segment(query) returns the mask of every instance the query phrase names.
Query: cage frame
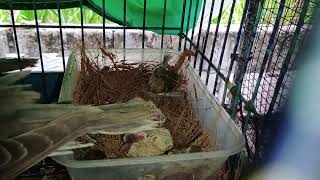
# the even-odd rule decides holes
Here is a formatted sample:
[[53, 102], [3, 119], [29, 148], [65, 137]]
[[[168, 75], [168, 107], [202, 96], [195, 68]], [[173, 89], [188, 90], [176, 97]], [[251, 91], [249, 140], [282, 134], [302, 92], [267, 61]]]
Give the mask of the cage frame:
[[[312, 2], [317, 8], [319, 3], [314, 0], [304, 0], [303, 6], [297, 15], [298, 19], [288, 51], [281, 65], [279, 76], [273, 89], [275, 96], [273, 96], [266, 113], [262, 114], [258, 111], [254, 104], [257, 98], [265, 70], [269, 67], [268, 61], [270, 56], [273, 56], [275, 45], [279, 40], [277, 36], [282, 27], [281, 22], [284, 16], [284, 9], [289, 8], [285, 3], [289, 0], [246, 0], [242, 16], [236, 36], [236, 41], [230, 56], [230, 63], [226, 74], [221, 72], [221, 66], [223, 59], [229, 32], [234, 11], [237, 0], [233, 0], [232, 3], [225, 34], [222, 44], [222, 51], [219, 57], [218, 65], [215, 65], [212, 60], [217, 41], [218, 32], [222, 14], [223, 0], [221, 2], [218, 18], [210, 52], [210, 56], [205, 55], [209, 39], [211, 21], [209, 21], [202, 43], [200, 45], [204, 15], [205, 5], [208, 0], [204, 0], [202, 5], [196, 0], [185, 0], [181, 6], [182, 10], [180, 27], [165, 27], [167, 0], [164, 0], [163, 9], [162, 25], [157, 27], [146, 27], [146, 11], [148, 0], [144, 0], [144, 8], [143, 25], [133, 27], [126, 24], [127, 0], [123, 0], [124, 17], [122, 26], [106, 26], [106, 1], [103, 0], [103, 12], [102, 25], [84, 25], [84, 10], [85, 0], [78, 0], [81, 21], [79, 25], [65, 25], [62, 23], [61, 10], [61, 0], [56, 0], [56, 8], [58, 12], [58, 24], [54, 24], [48, 25], [39, 23], [37, 11], [39, 10], [36, 4], [37, 0], [33, 0], [33, 9], [35, 24], [17, 24], [15, 21], [14, 7], [13, 6], [14, 0], [6, 0], [7, 8], [10, 14], [11, 24], [0, 24], [0, 28], [11, 28], [13, 33], [17, 57], [21, 62], [21, 53], [19, 47], [19, 41], [17, 33], [17, 28], [31, 28], [36, 29], [36, 34], [41, 65], [41, 83], [42, 95], [45, 103], [49, 103], [47, 92], [47, 76], [44, 68], [41, 43], [40, 28], [54, 28], [59, 30], [63, 69], [64, 74], [66, 65], [64, 40], [63, 33], [64, 29], [81, 29], [81, 44], [85, 45], [85, 30], [90, 29], [96, 29], [101, 30], [104, 48], [106, 45], [106, 29], [123, 30], [123, 48], [126, 48], [126, 36], [127, 30], [134, 29], [142, 30], [142, 34], [141, 49], [146, 48], [145, 41], [145, 32], [148, 30], [161, 30], [161, 35], [160, 48], [164, 47], [164, 35], [165, 30], [179, 30], [179, 40], [178, 51], [189, 49], [195, 50], [195, 59], [192, 64], [195, 69], [199, 62], [199, 76], [202, 76], [204, 62], [208, 63], [208, 68], [205, 79], [205, 84], [208, 85], [210, 71], [213, 70], [216, 74], [212, 93], [216, 95], [218, 80], [224, 81], [223, 94], [221, 103], [227, 110], [233, 119], [237, 119], [238, 112], [243, 116], [239, 118], [241, 122], [241, 128], [247, 138], [248, 125], [252, 122], [256, 124], [257, 119], [262, 119], [262, 124], [256, 130], [256, 138], [263, 137], [263, 123], [272, 117], [279, 94], [282, 95], [283, 91], [282, 84], [286, 82], [287, 74], [293, 54], [296, 54], [295, 48], [302, 46], [304, 36], [300, 37], [301, 31], [304, 27], [306, 18], [312, 18], [313, 14], [307, 16], [308, 7]], [[260, 69], [258, 69], [258, 79], [254, 79], [256, 85], [253, 82], [254, 90], [251, 94], [250, 98], [246, 98], [242, 91], [243, 86], [245, 79], [245, 75], [248, 71], [248, 67], [252, 58], [253, 47], [258, 36], [260, 22], [264, 17], [263, 11], [266, 12], [265, 2], [271, 1], [278, 3], [278, 8], [274, 8], [276, 17], [274, 21], [269, 23], [273, 25], [271, 34], [269, 38], [266, 42], [267, 46]], [[191, 11], [191, 5], [196, 2], [196, 13], [200, 7], [200, 25], [199, 32], [195, 32], [195, 26], [191, 30], [191, 36], [184, 30], [184, 20], [188, 19], [187, 28], [188, 30]], [[230, 167], [234, 169], [237, 163], [238, 155], [230, 158]], [[259, 149], [250, 159], [257, 159], [261, 158]], [[209, 19], [211, 19], [215, 0], [212, 0], [211, 12]], [[233, 96], [229, 102], [227, 94], [229, 89]], [[231, 88], [226, 87], [228, 83], [234, 83], [236, 85]], [[234, 71], [236, 71], [233, 82], [231, 80], [231, 76]], [[255, 142], [258, 144], [255, 148], [256, 150], [262, 146], [259, 142]], [[230, 180], [234, 176], [234, 172], [229, 175]], [[196, 23], [195, 17], [192, 24]], [[189, 2], [189, 8], [185, 5]], [[306, 31], [310, 31], [308, 26]], [[246, 115], [242, 115], [244, 110]], [[185, 15], [187, 11], [188, 16]], [[197, 61], [199, 55], [199, 61]]]

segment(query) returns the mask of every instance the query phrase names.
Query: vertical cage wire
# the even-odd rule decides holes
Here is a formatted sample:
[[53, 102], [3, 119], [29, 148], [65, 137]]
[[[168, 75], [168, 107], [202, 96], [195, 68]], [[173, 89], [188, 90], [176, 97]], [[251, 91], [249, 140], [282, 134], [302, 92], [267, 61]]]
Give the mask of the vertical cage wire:
[[[213, 12], [214, 6], [215, 5], [214, 0], [212, 0], [210, 10], [209, 20], [208, 23], [205, 38], [204, 36], [203, 48], [203, 52], [201, 53], [205, 54], [206, 52], [208, 41], [210, 29], [211, 21]], [[202, 56], [201, 56], [200, 60], [199, 69], [199, 74], [198, 74], [201, 78], [202, 72], [202, 71], [204, 60]], [[219, 15], [219, 20], [221, 17], [221, 10], [223, 7], [223, 2], [225, 1], [220, 1], [222, 2], [221, 5]], [[215, 32], [217, 33], [218, 32], [219, 24], [220, 23], [219, 21]], [[195, 63], [197, 59], [196, 58], [198, 57], [195, 57]], [[212, 59], [209, 60], [212, 62]]]
[[[188, 37], [188, 32], [187, 32], [189, 28], [190, 23], [191, 13], [192, 8], [193, 0], [190, 0], [189, 6], [187, 12], [188, 12], [187, 21], [186, 31], [183, 33], [187, 34]], [[187, 42], [184, 43], [184, 48], [182, 49], [186, 50], [187, 48]], [[197, 0], [197, 5], [198, 6], [199, 2]], [[196, 8], [195, 12], [197, 12], [197, 8], [199, 7], [197, 7]], [[194, 16], [195, 18], [197, 17], [195, 16]], [[194, 22], [193, 24], [195, 24]], [[193, 37], [192, 38], [193, 40]]]
[[[220, 72], [221, 68], [222, 62], [223, 61], [224, 53], [226, 46], [227, 41], [229, 34], [230, 27], [234, 10], [236, 2], [236, 0], [233, 0], [230, 13], [228, 18], [228, 22], [223, 41], [222, 49], [220, 55], [218, 65], [218, 69]], [[218, 76], [215, 77], [213, 92], [211, 93], [215, 94], [217, 89]], [[221, 5], [218, 18], [218, 23], [220, 20], [219, 21], [221, 15], [220, 15], [222, 11], [223, 4], [221, 2]], [[212, 61], [211, 58], [212, 60], [214, 52], [214, 48], [213, 46], [211, 52], [210, 57], [210, 61]], [[218, 27], [219, 29], [218, 25], [216, 31], [218, 31]], [[227, 79], [226, 82], [228, 81]]]
[[[180, 30], [180, 34], [183, 34], [184, 24], [185, 13], [186, 5], [187, 1], [185, 0], [183, 1], [182, 10], [181, 21]], [[179, 43], [178, 48], [179, 52], [181, 50], [182, 42], [182, 36], [179, 37]]]
[[61, 5], [61, 0], [57, 0], [58, 16], [59, 21], [59, 25], [60, 29], [59, 27], [60, 38], [61, 50], [62, 58], [63, 68], [63, 72], [65, 72], [65, 65], [66, 67], [65, 58], [63, 37], [63, 31], [61, 25], [62, 27], [61, 11], [60, 7]]
[[[247, 0], [243, 9], [243, 13], [242, 11], [243, 16], [242, 17], [239, 25], [239, 29], [236, 36], [236, 42], [233, 48], [232, 54], [230, 55], [231, 57], [231, 61], [229, 65], [227, 74], [226, 81], [224, 82], [229, 82], [232, 72], [234, 64], [236, 60], [237, 56], [236, 54], [240, 43], [242, 32], [243, 27], [246, 16], [245, 16], [247, 12], [249, 5], [249, 0]], [[224, 86], [222, 101], [223, 106], [225, 103], [226, 105], [227, 86], [227, 83], [225, 83]], [[230, 15], [228, 25], [229, 27], [231, 22], [230, 17], [232, 17], [232, 13], [230, 13]], [[233, 7], [235, 2], [234, 1], [232, 6]], [[232, 10], [231, 12], [233, 12]], [[214, 91], [213, 93], [215, 93]]]
[[[224, 1], [221, 1], [220, 7], [219, 10], [218, 19], [215, 31], [213, 40], [212, 45], [212, 47], [210, 55], [210, 60], [208, 61], [212, 62], [213, 54], [217, 43], [217, 39], [219, 27], [222, 14], [223, 7], [224, 3]], [[208, 85], [210, 72], [210, 68], [208, 64], [205, 83], [207, 85]], [[203, 58], [202, 57], [200, 64], [200, 70], [202, 71], [203, 62]], [[204, 53], [206, 48], [207, 47], [204, 47]], [[220, 71], [219, 66], [218, 67], [218, 71]], [[217, 77], [215, 82], [216, 83], [217, 81]], [[208, 31], [209, 29], [210, 25], [209, 27], [208, 25]], [[201, 73], [200, 74], [201, 76]]]
[[106, 20], [105, 22], [106, 16], [105, 17], [106, 13], [106, 1], [104, 0], [102, 1], [103, 11], [103, 19], [102, 17], [103, 21], [102, 24], [103, 22], [103, 47], [106, 48], [106, 30], [105, 26]]
[[[195, 33], [195, 27], [196, 21], [196, 17], [195, 15], [193, 21], [194, 27], [192, 29], [191, 36], [189, 44], [189, 49], [190, 51], [192, 47], [191, 42], [193, 42], [193, 40]], [[195, 12], [197, 12], [199, 8], [199, 2], [200, 1], [196, 0], [196, 7]], [[184, 33], [187, 34], [188, 34], [188, 32]], [[191, 2], [190, 5], [191, 7]], [[190, 61], [190, 56], [189, 59]]]
[[36, 31], [38, 47], [40, 60], [41, 66], [41, 76], [42, 94], [43, 98], [45, 101], [45, 103], [48, 99], [47, 91], [47, 87], [46, 76], [43, 61], [42, 50], [40, 34], [38, 18], [37, 13], [37, 9], [35, 1], [33, 1], [34, 16], [35, 18]]
[[164, 34], [165, 29], [166, 15], [167, 0], [164, 0], [163, 11], [162, 23], [161, 38], [161, 43], [160, 48], [163, 49]]
[[143, 20], [143, 25], [142, 40], [142, 47], [144, 50], [145, 46], [145, 33], [146, 19], [146, 12], [147, 8], [146, 10], [147, 4], [147, 0], [144, 0], [144, 5]]
[[80, 13], [81, 27], [81, 39], [82, 47], [86, 46], [85, 45], [84, 32], [84, 24], [83, 11], [84, 13], [83, 8], [83, 0], [80, 0]]
[[[17, 59], [18, 57], [19, 62], [21, 62], [21, 58], [20, 53], [18, 41], [17, 32], [15, 25], [14, 11], [13, 11], [12, 7], [12, 3], [9, 3], [9, 7], [11, 7], [10, 12], [11, 21], [13, 28], [12, 27], [14, 34], [14, 38], [17, 55]], [[19, 67], [20, 71], [22, 70], [21, 63], [19, 63]]]
[[123, 6], [123, 10], [124, 14], [123, 15], [123, 23], [124, 21], [123, 28], [123, 48], [126, 48], [126, 18], [127, 14], [126, 16], [127, 12], [126, 14], [127, 10], [127, 0], [124, 0]]
[[[203, 2], [201, 14], [200, 26], [199, 29], [197, 41], [195, 48], [198, 49], [199, 49], [200, 44], [200, 40], [202, 31], [203, 22], [204, 18], [205, 8], [206, 0], [203, 1]], [[196, 68], [197, 62], [198, 53], [196, 50], [195, 54], [193, 67]], [[204, 54], [203, 52], [200, 53]]]

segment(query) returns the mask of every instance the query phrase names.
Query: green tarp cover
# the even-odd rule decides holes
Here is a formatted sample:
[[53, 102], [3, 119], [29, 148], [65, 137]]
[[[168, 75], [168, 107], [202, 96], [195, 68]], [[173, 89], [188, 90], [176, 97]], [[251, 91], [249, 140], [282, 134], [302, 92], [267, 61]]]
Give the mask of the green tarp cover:
[[[146, 11], [146, 27], [163, 27], [164, 4], [164, 0], [147, 0]], [[144, 5], [144, 0], [126, 0], [126, 23], [130, 26], [139, 27], [143, 27]], [[181, 26], [182, 15], [184, 0], [167, 0], [165, 15], [165, 27], [180, 28]], [[106, 14], [110, 16], [119, 21], [123, 22], [124, 18], [124, 0], [106, 0], [105, 4], [105, 8]], [[196, 0], [193, 0], [190, 17], [189, 24], [189, 28], [193, 28], [194, 17], [196, 14], [197, 18], [201, 8], [202, 0], [199, 0], [199, 6], [198, 11], [199, 12], [195, 13], [196, 7]], [[89, 4], [102, 14], [103, 11], [102, 0], [89, 0]], [[186, 30], [188, 19], [190, 2], [191, 0], [186, 0], [186, 3], [184, 19], [184, 30]], [[166, 30], [164, 34], [177, 34], [181, 31], [177, 30]], [[161, 30], [151, 30], [156, 32], [161, 33]]]
[[[122, 25], [125, 24], [130, 27], [143, 27], [144, 7], [144, 0], [126, 0], [126, 22], [124, 22], [124, 0], [105, 0], [105, 17], [111, 21]], [[12, 8], [18, 10], [34, 9], [34, 6], [38, 9], [57, 9], [58, 5], [57, 0], [41, 0], [34, 1], [30, 0], [11, 0], [11, 4], [6, 1], [0, 1], [0, 9], [8, 9]], [[147, 0], [145, 24], [146, 27], [156, 27], [160, 28], [163, 27], [164, 3], [165, 0]], [[165, 15], [165, 22], [164, 27], [169, 28], [179, 28], [181, 27], [182, 16], [184, 0], [167, 0]], [[189, 20], [189, 29], [194, 26], [194, 17], [198, 18], [202, 3], [203, 0], [199, 0], [198, 11], [196, 12], [196, 0], [186, 0], [184, 19], [183, 26], [185, 32]], [[103, 0], [83, 0], [83, 4], [102, 16], [103, 14]], [[80, 7], [80, 0], [60, 0], [60, 8], [65, 8]], [[164, 33], [176, 35], [180, 32], [180, 28], [174, 30], [165, 30]], [[147, 29], [161, 34], [162, 29]], [[189, 8], [190, 10], [190, 18], [188, 18], [189, 14]], [[190, 7], [190, 2], [192, 3]]]

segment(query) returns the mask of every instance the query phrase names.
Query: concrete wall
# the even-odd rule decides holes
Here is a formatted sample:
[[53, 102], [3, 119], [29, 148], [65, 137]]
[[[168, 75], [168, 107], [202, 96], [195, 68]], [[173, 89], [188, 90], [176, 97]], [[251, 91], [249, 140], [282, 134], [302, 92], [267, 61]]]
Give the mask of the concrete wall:
[[[35, 29], [17, 28], [18, 42], [21, 54], [25, 54], [27, 56], [39, 56], [39, 49], [36, 31]], [[42, 52], [45, 53], [61, 53], [60, 33], [58, 28], [40, 28], [40, 36]], [[263, 30], [258, 31], [259, 39], [255, 44], [254, 49], [254, 60], [250, 63], [254, 63], [254, 68], [250, 69], [250, 72], [255, 71], [259, 69], [263, 56], [265, 50], [272, 30], [272, 28], [262, 28]], [[0, 28], [0, 57], [5, 55], [7, 53], [16, 53], [12, 29], [6, 28]], [[63, 29], [63, 35], [64, 49], [67, 54], [81, 44], [81, 29]], [[230, 57], [234, 47], [239, 26], [237, 25], [232, 25], [229, 32], [222, 60], [222, 69], [225, 69], [229, 65]], [[123, 48], [123, 30], [106, 30], [106, 46], [109, 48]], [[141, 48], [142, 42], [142, 30], [126, 30], [126, 48]], [[212, 62], [217, 65], [220, 59], [222, 47], [224, 41], [226, 29], [225, 25], [220, 25], [217, 35], [216, 43], [212, 59]], [[160, 48], [161, 40], [161, 36], [152, 32], [146, 31], [145, 38], [145, 48]], [[285, 56], [287, 48], [282, 45], [288, 45], [290, 41], [288, 34], [282, 31], [279, 34], [279, 43], [277, 43], [275, 48], [278, 56]], [[84, 29], [85, 43], [94, 43], [97, 38], [102, 40], [102, 29]], [[179, 37], [168, 35], [164, 37], [164, 48], [178, 49]], [[205, 52], [206, 56], [210, 58], [216, 26], [212, 25], [209, 33], [207, 46]], [[206, 33], [203, 29], [200, 38], [199, 48], [203, 50], [203, 40]], [[269, 61], [278, 62], [277, 57], [275, 56]], [[207, 70], [208, 65], [204, 62], [203, 70]], [[195, 43], [198, 38], [198, 31], [194, 38]]]
[[[226, 26], [220, 25], [217, 36], [214, 52], [212, 55], [212, 63], [218, 67], [221, 56], [221, 71], [226, 77], [231, 58], [230, 57], [236, 43], [237, 34], [239, 27], [236, 25], [231, 26], [229, 33], [227, 35], [227, 39], [223, 54], [221, 54], [225, 36], [226, 36]], [[271, 32], [272, 28], [265, 28], [262, 26], [258, 32], [259, 40], [255, 42], [253, 49], [254, 49], [253, 59], [249, 64], [248, 73], [252, 74], [254, 78], [259, 71]], [[18, 42], [21, 54], [25, 54], [26, 56], [37, 57], [39, 56], [39, 49], [37, 35], [35, 29], [17, 28]], [[40, 36], [42, 52], [45, 53], [57, 53], [61, 55], [60, 33], [58, 28], [40, 28]], [[81, 29], [63, 29], [63, 39], [66, 56], [74, 49], [81, 44]], [[0, 28], [0, 57], [4, 56], [8, 53], [15, 53], [16, 51], [12, 30], [8, 28]], [[280, 31], [278, 35], [279, 40], [275, 47], [275, 55], [269, 59], [271, 66], [279, 65], [279, 56], [285, 57], [290, 40], [287, 33]], [[106, 46], [109, 48], [123, 48], [123, 30], [106, 30]], [[142, 44], [142, 30], [126, 30], [126, 48], [141, 48]], [[145, 48], [160, 48], [161, 40], [161, 36], [152, 32], [146, 31], [145, 38]], [[98, 37], [102, 42], [102, 29], [84, 29], [85, 42], [89, 44], [95, 42]], [[204, 60], [203, 67], [203, 72], [200, 73], [203, 81], [206, 82], [206, 78], [209, 77], [208, 86], [209, 90], [212, 91], [216, 77], [216, 74], [212, 68], [209, 74], [207, 77], [208, 65]], [[208, 42], [205, 51], [206, 57], [210, 58], [213, 44], [216, 26], [212, 24], [208, 37]], [[164, 38], [164, 48], [177, 49], [179, 42], [179, 37], [167, 35]], [[251, 84], [253, 87], [248, 86], [250, 90], [245, 90], [249, 95], [253, 88], [256, 79], [250, 79], [250, 76], [246, 76], [246, 83]], [[222, 98], [224, 83], [220, 80], [217, 86], [218, 92], [217, 97]], [[202, 30], [199, 43], [200, 48], [202, 51], [206, 32]], [[197, 68], [198, 70], [201, 59], [200, 54], [197, 59]], [[195, 34], [194, 41], [195, 43], [198, 38], [198, 33]], [[269, 87], [265, 87], [262, 89], [269, 89]], [[184, 47], [184, 40], [181, 46]], [[266, 73], [264, 76], [268, 76]], [[267, 77], [263, 78], [268, 79]]]

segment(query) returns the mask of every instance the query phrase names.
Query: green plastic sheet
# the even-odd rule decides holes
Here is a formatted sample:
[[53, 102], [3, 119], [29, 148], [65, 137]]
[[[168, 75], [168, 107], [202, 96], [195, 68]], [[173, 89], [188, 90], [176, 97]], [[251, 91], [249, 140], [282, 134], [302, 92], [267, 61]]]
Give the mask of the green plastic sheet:
[[[166, 9], [164, 10], [164, 0], [147, 0], [146, 7], [145, 26], [149, 30], [162, 34], [162, 27], [165, 27], [164, 34], [168, 34], [175, 35], [179, 34], [181, 30], [186, 31], [193, 27], [197, 21], [201, 8], [200, 9], [203, 0], [166, 0]], [[141, 28], [143, 27], [144, 13], [144, 0], [126, 0], [126, 19], [124, 19], [124, 0], [105, 0], [105, 6], [103, 9], [103, 0], [83, 0], [83, 4], [102, 16], [116, 23], [130, 27]], [[11, 0], [10, 4], [6, 1], [0, 1], [0, 9], [10, 9], [23, 10], [34, 9], [34, 1], [36, 9], [57, 9], [58, 5], [57, 0], [39, 0], [35, 1], [29, 0]], [[60, 8], [63, 9], [65, 8], [80, 7], [80, 0], [60, 0]], [[184, 1], [186, 1], [185, 12], [186, 13], [182, 14], [183, 10]], [[196, 1], [199, 1], [198, 9], [196, 13]], [[182, 19], [184, 19], [183, 24], [183, 30], [181, 27]], [[165, 14], [165, 20], [163, 21], [164, 12]], [[193, 20], [196, 16], [196, 21]], [[153, 26], [153, 29], [148, 28]]]
[[[171, 34], [175, 35], [179, 34], [181, 28], [182, 16], [184, 0], [166, 0], [166, 11], [164, 11], [164, 0], [147, 0], [146, 6], [146, 10], [145, 27], [155, 27], [162, 28], [163, 26], [167, 28], [177, 28], [174, 30], [170, 30], [166, 29], [163, 34]], [[105, 0], [105, 12], [106, 16], [113, 18], [113, 21], [133, 27], [143, 27], [144, 7], [144, 0], [126, 0], [126, 20], [124, 23], [124, 0]], [[194, 26], [194, 17], [198, 18], [202, 3], [202, 0], [199, 0], [198, 11], [196, 12], [196, 0], [190, 0], [186, 0], [185, 12], [184, 14], [183, 31], [187, 30], [188, 19], [189, 19], [189, 29]], [[95, 11], [102, 15], [103, 15], [103, 5], [102, 0], [89, 0], [89, 6]], [[162, 34], [162, 29], [149, 29], [152, 31]], [[165, 12], [165, 22], [163, 25], [163, 18]], [[190, 9], [190, 18], [188, 18], [189, 15], [189, 7]], [[190, 1], [192, 1], [191, 7], [190, 5]]]

